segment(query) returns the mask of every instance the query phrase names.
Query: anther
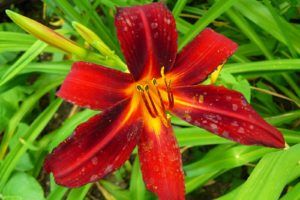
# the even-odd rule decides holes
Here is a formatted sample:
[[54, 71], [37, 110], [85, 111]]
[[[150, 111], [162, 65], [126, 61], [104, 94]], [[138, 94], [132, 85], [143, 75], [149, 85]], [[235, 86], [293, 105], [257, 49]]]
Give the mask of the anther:
[[167, 82], [166, 84], [166, 79], [165, 82], [167, 89], [169, 104], [169, 109], [172, 108], [173, 108], [174, 104], [174, 99], [173, 94], [171, 90], [171, 79], [168, 84]]
[[161, 94], [157, 86], [157, 81], [154, 77], [152, 80], [152, 84], [155, 86], [156, 92], [159, 98], [162, 110], [163, 110], [163, 112], [166, 110], [163, 102]]
[[138, 91], [143, 92], [144, 92], [144, 90], [142, 86], [141, 85], [137, 85], [136, 87]]

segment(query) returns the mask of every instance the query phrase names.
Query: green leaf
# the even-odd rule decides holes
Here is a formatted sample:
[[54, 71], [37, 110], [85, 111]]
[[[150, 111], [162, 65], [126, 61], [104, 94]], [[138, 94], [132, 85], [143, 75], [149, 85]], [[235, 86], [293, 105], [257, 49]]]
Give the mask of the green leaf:
[[292, 122], [292, 121], [300, 118], [300, 110], [297, 110], [289, 112], [274, 116], [266, 118], [265, 119], [267, 122], [272, 124], [273, 125], [279, 126], [283, 124]]
[[91, 188], [92, 184], [88, 184], [79, 188], [73, 189], [72, 189], [68, 195], [67, 200], [83, 200], [85, 197], [90, 188]]
[[228, 73], [236, 74], [240, 74], [255, 73], [261, 77], [262, 73], [269, 72], [273, 72], [294, 71], [300, 71], [300, 59], [280, 59], [282, 60], [266, 61], [261, 61], [246, 63], [226, 64], [223, 70]]
[[[239, 0], [241, 1], [237, 1], [235, 5], [234, 3], [234, 8], [238, 10], [243, 15], [261, 28], [265, 31], [270, 34], [278, 40], [285, 44], [287, 44], [286, 40], [278, 26], [277, 22], [273, 17], [271, 13], [266, 6], [265, 6], [260, 2], [253, 0]], [[300, 34], [297, 28], [291, 24], [290, 24], [281, 17], [278, 17], [278, 20], [280, 20], [281, 25], [287, 35], [287, 36], [293, 47], [299, 54], [300, 50]]]
[[145, 185], [142, 178], [142, 173], [141, 173], [139, 161], [138, 156], [136, 156], [135, 160], [133, 165], [132, 172], [130, 179], [130, 191], [132, 199], [139, 200], [143, 200], [147, 199], [146, 195], [147, 189], [146, 191]]
[[13, 175], [9, 180], [5, 186], [2, 193], [4, 195], [4, 199], [9, 199], [28, 200], [41, 200], [45, 199], [44, 196], [42, 187], [39, 184], [34, 178], [25, 173], [20, 172]]
[[225, 1], [219, 0], [220, 1], [216, 1], [212, 7], [206, 12], [204, 16], [197, 21], [190, 30], [179, 42], [179, 47], [178, 45], [179, 50], [181, 49], [189, 42], [195, 37], [208, 25], [212, 22], [223, 13], [238, 1], [236, 0], [229, 0]]
[[232, 88], [234, 90], [241, 92], [245, 97], [248, 102], [250, 102], [251, 98], [251, 91], [249, 82], [245, 79], [242, 79], [238, 81], [238, 83], [233, 85]]
[[300, 168], [299, 164], [300, 144], [298, 144], [288, 149], [268, 154], [261, 160], [255, 168], [246, 182], [241, 186], [235, 199], [260, 200], [276, 200], [279, 198], [282, 191], [287, 183], [288, 183], [291, 171], [296, 168]]
[[15, 76], [30, 62], [44, 50], [47, 45], [44, 42], [40, 41], [36, 41], [17, 61], [3, 74], [0, 80], [0, 86], [2, 85], [11, 79]]
[[104, 180], [100, 180], [101, 185], [112, 195], [118, 200], [131, 200], [130, 193], [128, 190], [124, 190], [117, 186], [109, 182]]
[[[48, 123], [53, 116], [54, 114], [57, 110], [62, 102], [62, 101], [63, 100], [57, 99], [51, 103], [34, 121], [29, 128], [25, 134], [23, 139], [29, 144], [33, 142], [39, 135]], [[28, 146], [18, 143], [16, 147], [10, 151], [8, 155], [5, 158], [3, 162], [0, 167], [0, 190], [1, 192], [10, 175], [13, 171], [17, 163], [22, 155], [27, 151], [28, 147]]]
[[252, 162], [258, 159], [264, 155], [269, 152], [274, 151], [273, 149], [261, 147], [253, 146], [237, 146], [215, 153], [207, 154], [204, 158], [194, 163], [188, 165], [184, 167], [186, 173], [188, 177], [203, 175], [210, 172], [226, 170], [236, 167], [241, 166], [247, 163]]
[[176, 18], [177, 18], [185, 6], [187, 2], [187, 0], [179, 0], [181, 1], [177, 1], [172, 11], [172, 13], [175, 19]]
[[27, 152], [23, 154], [20, 158], [16, 165], [15, 169], [18, 171], [25, 171], [23, 172], [28, 171], [34, 169], [34, 166], [29, 153]]
[[47, 198], [47, 200], [58, 200], [63, 199], [63, 198], [65, 194], [68, 190], [69, 189], [61, 186], [57, 186], [56, 188], [52, 190]]

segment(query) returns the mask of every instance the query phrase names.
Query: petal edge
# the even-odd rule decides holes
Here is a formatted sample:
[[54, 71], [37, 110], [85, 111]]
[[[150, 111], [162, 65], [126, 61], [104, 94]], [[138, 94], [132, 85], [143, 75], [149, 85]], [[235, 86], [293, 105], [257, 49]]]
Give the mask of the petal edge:
[[212, 73], [218, 66], [222, 64], [234, 53], [237, 48], [237, 44], [232, 41], [226, 37], [216, 32], [209, 28], [204, 29], [198, 36], [186, 46], [178, 54], [174, 66], [171, 71], [168, 75], [171, 80], [172, 78], [172, 85], [175, 86], [193, 85], [201, 82], [206, 79], [208, 75]]
[[254, 144], [278, 148], [285, 148], [285, 143], [283, 137], [279, 131], [274, 127], [265, 122], [247, 102], [243, 96], [243, 95], [238, 92], [221, 87], [210, 85], [203, 85], [199, 86], [178, 87], [173, 89], [175, 101], [174, 108], [170, 111], [177, 116], [192, 124], [208, 130], [209, 131], [222, 137], [233, 140], [242, 144], [250, 145]]
[[93, 117], [86, 122], [78, 126], [72, 136], [60, 144], [47, 158], [44, 165], [45, 171], [54, 173], [55, 181], [59, 184], [68, 187], [78, 187], [88, 183], [96, 181], [118, 168], [128, 159], [137, 143], [142, 127], [143, 122], [141, 118], [137, 117], [138, 113], [131, 110], [127, 99], [105, 111], [100, 114]]
[[120, 8], [117, 11], [115, 19], [115, 23], [117, 30], [117, 35], [130, 72], [134, 75], [135, 80], [139, 80], [146, 76], [156, 77], [160, 75], [160, 70], [163, 65], [167, 71], [174, 65], [177, 49], [177, 34], [175, 21], [171, 13], [163, 3], [158, 3], [146, 4], [148, 5], [130, 7]]
[[148, 189], [158, 195], [159, 199], [166, 200], [164, 199], [180, 200], [184, 200], [184, 178], [182, 168], [182, 164], [180, 151], [173, 133], [171, 124], [167, 127], [159, 120], [161, 119], [156, 118], [144, 125], [144, 130], [141, 135], [138, 147], [139, 158], [140, 160], [143, 177], [144, 180]]

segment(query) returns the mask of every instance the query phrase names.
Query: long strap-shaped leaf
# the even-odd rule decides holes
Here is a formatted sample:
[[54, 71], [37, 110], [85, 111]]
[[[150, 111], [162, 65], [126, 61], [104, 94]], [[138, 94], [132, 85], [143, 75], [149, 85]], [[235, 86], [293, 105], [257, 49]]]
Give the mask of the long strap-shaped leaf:
[[5, 83], [10, 80], [15, 76], [22, 70], [26, 67], [27, 63], [28, 64], [42, 52], [47, 46], [48, 45], [43, 42], [38, 40], [11, 66], [3, 75], [0, 80], [0, 86], [1, 86]]
[[[62, 102], [62, 100], [61, 99], [57, 99], [48, 106], [36, 119], [31, 125], [27, 132], [25, 134], [23, 138], [26, 142], [30, 144], [31, 143], [36, 139], [45, 127], [53, 116], [59, 107]], [[2, 191], [4, 186], [15, 167], [17, 163], [21, 156], [25, 153], [28, 148], [28, 146], [20, 143], [18, 143], [14, 149], [7, 155], [2, 164], [0, 170], [0, 192]]]

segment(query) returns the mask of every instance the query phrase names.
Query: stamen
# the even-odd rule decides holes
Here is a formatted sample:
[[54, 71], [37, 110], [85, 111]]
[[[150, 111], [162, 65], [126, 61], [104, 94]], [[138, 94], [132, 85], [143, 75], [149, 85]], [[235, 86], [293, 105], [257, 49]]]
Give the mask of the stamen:
[[166, 79], [164, 71], [165, 69], [164, 65], [161, 69], [160, 74], [161, 72], [161, 77], [163, 78], [167, 91], [168, 94], [169, 108], [173, 108], [174, 104], [174, 100], [172, 91], [171, 90], [171, 79], [168, 84], [167, 82], [167, 79]]
[[154, 112], [157, 117], [158, 113], [152, 98], [149, 92], [149, 86], [147, 85], [145, 85], [144, 88], [148, 97], [148, 99], [149, 99]]
[[148, 111], [152, 118], [156, 118], [156, 116], [152, 111], [150, 107], [144, 92], [145, 92], [145, 91], [141, 85], [138, 85], [136, 86], [138, 91], [141, 92], [141, 96]]
[[152, 84], [154, 85], [156, 89], [156, 91], [158, 95], [161, 105], [161, 107], [164, 113], [165, 109], [166, 110], [163, 102], [161, 94], [157, 86], [157, 80], [154, 78], [153, 77]]
[[173, 108], [174, 104], [174, 98], [173, 94], [171, 90], [171, 81], [170, 79], [168, 86], [167, 85], [168, 92], [169, 106], [169, 108]]

